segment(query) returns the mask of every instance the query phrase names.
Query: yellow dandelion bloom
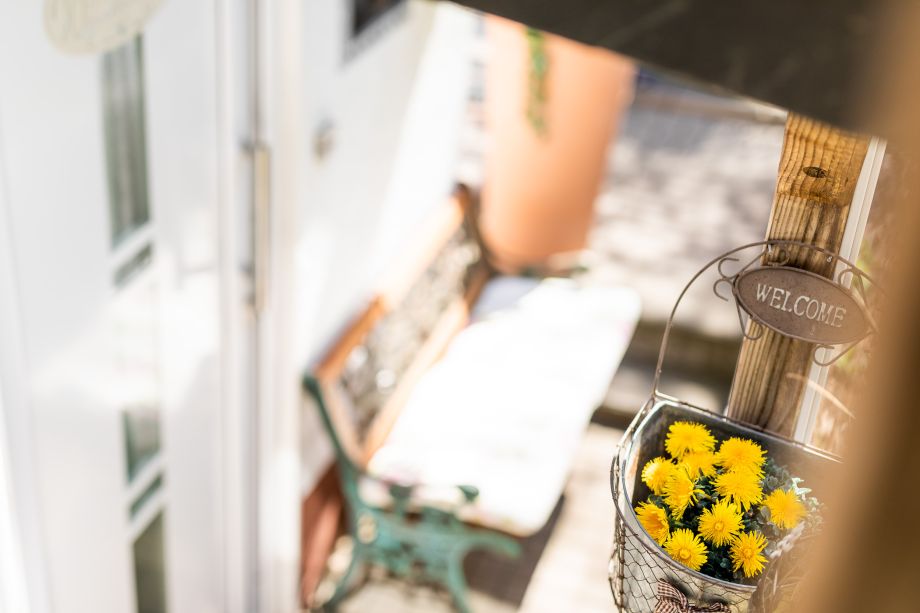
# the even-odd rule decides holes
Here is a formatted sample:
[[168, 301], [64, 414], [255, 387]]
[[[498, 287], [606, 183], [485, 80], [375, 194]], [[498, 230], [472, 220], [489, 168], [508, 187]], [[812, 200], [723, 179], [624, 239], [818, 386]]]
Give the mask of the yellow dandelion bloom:
[[676, 467], [672, 462], [662, 457], [657, 457], [647, 463], [643, 469], [641, 476], [643, 482], [657, 495], [661, 494], [664, 486], [670, 476], [675, 471]]
[[659, 545], [663, 545], [669, 536], [670, 530], [666, 511], [653, 503], [645, 502], [635, 509], [638, 518], [641, 524], [649, 534]]
[[704, 510], [699, 519], [699, 534], [707, 541], [717, 546], [727, 545], [742, 528], [742, 520], [740, 509], [733, 503], [726, 499], [719, 501], [710, 508]]
[[696, 496], [705, 493], [696, 487], [695, 481], [691, 478], [686, 470], [682, 467], [675, 470], [668, 479], [663, 489], [663, 493], [665, 502], [671, 510], [672, 514], [675, 518], [680, 519], [688, 506], [696, 501]]
[[691, 452], [685, 454], [680, 462], [687, 470], [691, 477], [696, 478], [703, 476], [713, 476], [716, 472], [716, 455], [711, 452]]
[[751, 440], [734, 437], [721, 443], [717, 456], [718, 463], [727, 470], [746, 469], [762, 475], [765, 458], [765, 452], [761, 446]]
[[739, 468], [718, 475], [714, 480], [715, 488], [719, 496], [729, 498], [734, 502], [741, 506], [743, 511], [747, 511], [749, 507], [762, 501], [763, 495], [760, 485], [761, 476], [749, 470]]
[[674, 531], [665, 544], [664, 548], [669, 555], [676, 561], [694, 570], [699, 570], [706, 561], [708, 551], [705, 545], [698, 536], [688, 529], [679, 529]]
[[765, 537], [759, 532], [740, 533], [731, 544], [730, 553], [733, 564], [733, 570], [741, 569], [746, 577], [754, 577], [763, 571], [767, 559], [762, 553], [767, 544]]
[[666, 450], [673, 458], [682, 459], [685, 454], [692, 452], [698, 452], [713, 451], [715, 444], [715, 439], [707, 428], [701, 424], [686, 422], [674, 422], [669, 428], [665, 443]]
[[794, 492], [777, 489], [767, 496], [763, 503], [769, 510], [770, 514], [770, 521], [775, 525], [784, 529], [791, 529], [795, 527], [807, 513], [805, 506]]

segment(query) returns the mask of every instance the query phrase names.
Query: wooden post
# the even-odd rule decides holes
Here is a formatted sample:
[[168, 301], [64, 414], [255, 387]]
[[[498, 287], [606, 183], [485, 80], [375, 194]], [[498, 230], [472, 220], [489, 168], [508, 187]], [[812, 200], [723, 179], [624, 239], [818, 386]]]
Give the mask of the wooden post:
[[[791, 113], [787, 121], [776, 189], [766, 238], [792, 240], [816, 245], [834, 252], [839, 252], [853, 195], [870, 139]], [[812, 362], [813, 344], [788, 338], [766, 329], [758, 341], [743, 340], [728, 406], [728, 415], [785, 436], [793, 434], [804, 388], [803, 379], [786, 376], [791, 373], [807, 377]], [[817, 254], [803, 250], [791, 250], [790, 265], [829, 277], [834, 273], [833, 264]]]

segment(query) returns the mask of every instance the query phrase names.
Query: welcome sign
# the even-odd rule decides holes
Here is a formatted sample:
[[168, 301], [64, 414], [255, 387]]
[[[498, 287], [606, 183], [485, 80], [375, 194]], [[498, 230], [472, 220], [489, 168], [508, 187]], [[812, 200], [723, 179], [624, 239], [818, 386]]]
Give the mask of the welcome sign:
[[858, 342], [870, 332], [870, 323], [863, 306], [847, 289], [829, 279], [808, 271], [782, 266], [767, 266], [744, 271], [733, 282], [733, 292], [739, 305], [756, 321], [783, 335], [821, 345], [834, 345]]

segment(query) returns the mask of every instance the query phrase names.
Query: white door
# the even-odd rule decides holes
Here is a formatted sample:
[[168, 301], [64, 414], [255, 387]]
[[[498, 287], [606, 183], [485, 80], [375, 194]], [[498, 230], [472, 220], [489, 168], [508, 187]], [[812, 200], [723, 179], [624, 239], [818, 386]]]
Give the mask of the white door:
[[[50, 40], [55, 28], [71, 22], [45, 23], [51, 3], [7, 2], [0, 7], [0, 308], [0, 361], [9, 464], [33, 611], [63, 613], [200, 613], [228, 611], [225, 557], [238, 546], [228, 542], [225, 462], [223, 399], [239, 390], [221, 386], [227, 364], [228, 310], [221, 299], [235, 299], [221, 282], [229, 267], [221, 258], [226, 184], [221, 185], [222, 108], [219, 77], [219, 20], [213, 3], [162, 2], [139, 34], [112, 48], [72, 55]], [[71, 2], [75, 21], [110, 2]], [[110, 45], [104, 32], [86, 44]], [[158, 2], [133, 2], [153, 8]]]
[[454, 135], [462, 112], [469, 61], [467, 49], [475, 25], [470, 15], [451, 5], [418, 0], [310, 0], [306, 2], [264, 2], [263, 41], [260, 47], [262, 135], [272, 154], [269, 308], [261, 316], [259, 340], [259, 538], [260, 602], [264, 611], [293, 611], [299, 561], [299, 505], [333, 457], [315, 412], [303, 404], [299, 383], [303, 373], [368, 297], [390, 259], [410, 237], [429, 208], [442, 204], [451, 187], [447, 168], [455, 148]]
[[296, 276], [302, 286], [308, 346], [298, 347], [301, 359], [330, 340], [328, 334], [334, 332], [366, 297], [381, 266], [405, 237], [404, 231], [421, 212], [408, 210], [405, 202], [388, 208], [387, 195], [395, 172], [418, 73], [437, 5], [409, 0], [368, 1], [364, 0], [321, 0], [304, 4], [302, 45], [303, 87], [302, 124], [306, 133], [300, 166], [303, 184], [301, 251], [296, 260], [300, 268]]
[[[416, 231], [429, 210], [442, 204], [451, 191], [458, 136], [468, 95], [471, 69], [471, 49], [477, 21], [471, 12], [449, 4], [412, 0], [319, 0], [303, 4], [299, 65], [291, 74], [300, 81], [281, 97], [302, 99], [288, 122], [303, 128], [286, 131], [300, 142], [287, 148], [298, 161], [300, 189], [293, 200], [298, 208], [292, 273], [296, 316], [292, 322], [293, 366], [301, 371], [315, 359], [367, 299], [394, 258]], [[318, 420], [310, 411], [303, 417], [303, 494], [307, 495], [330, 457]]]

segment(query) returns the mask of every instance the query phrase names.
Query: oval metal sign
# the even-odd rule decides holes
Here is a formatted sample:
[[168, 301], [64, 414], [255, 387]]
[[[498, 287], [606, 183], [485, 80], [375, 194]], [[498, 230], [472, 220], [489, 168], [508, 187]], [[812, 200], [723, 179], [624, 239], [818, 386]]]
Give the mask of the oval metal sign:
[[857, 342], [867, 335], [871, 329], [868, 317], [862, 304], [855, 299], [847, 289], [826, 278], [811, 272], [789, 267], [762, 267], [743, 272], [734, 281], [733, 290], [739, 305], [756, 321], [786, 336], [818, 344], [835, 345]]

